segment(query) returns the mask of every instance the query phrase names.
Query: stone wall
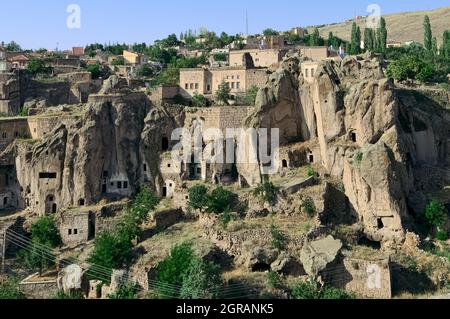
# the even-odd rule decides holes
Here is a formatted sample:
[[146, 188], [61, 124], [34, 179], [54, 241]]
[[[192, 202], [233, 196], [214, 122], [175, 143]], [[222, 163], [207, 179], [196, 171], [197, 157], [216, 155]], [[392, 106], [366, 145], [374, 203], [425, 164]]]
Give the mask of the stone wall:
[[26, 295], [28, 299], [52, 299], [58, 293], [58, 288], [56, 279], [54, 280], [40, 281], [36, 280], [37, 273], [34, 275], [29, 277], [23, 281], [19, 285], [19, 289]]
[[204, 130], [209, 129], [213, 129], [217, 128], [222, 130], [225, 133], [226, 128], [238, 128], [245, 127], [244, 121], [254, 108], [252, 107], [245, 107], [239, 106], [235, 107], [229, 106], [224, 107], [219, 107], [203, 108], [199, 109], [195, 112], [186, 112], [185, 127], [190, 128], [194, 120], [199, 120], [202, 122], [202, 126]]
[[344, 258], [342, 265], [338, 268], [329, 270], [324, 272], [325, 282], [350, 292], [354, 293], [360, 298], [383, 299], [392, 299], [391, 275], [389, 259], [375, 260], [374, 261], [349, 258]]
[[248, 54], [252, 57], [253, 61], [255, 67], [262, 67], [266, 68], [276, 64], [280, 62], [286, 53], [286, 50], [276, 50], [278, 49], [272, 50], [273, 49], [265, 50], [261, 50], [255, 49], [257, 50], [248, 50], [230, 51], [230, 60], [229, 65], [235, 67], [239, 67], [244, 66], [244, 55]]

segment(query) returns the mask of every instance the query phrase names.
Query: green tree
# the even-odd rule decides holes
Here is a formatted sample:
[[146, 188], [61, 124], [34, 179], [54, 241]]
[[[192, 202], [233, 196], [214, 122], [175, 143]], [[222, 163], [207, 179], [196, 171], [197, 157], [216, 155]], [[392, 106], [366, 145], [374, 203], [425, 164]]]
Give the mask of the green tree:
[[137, 289], [135, 285], [131, 283], [126, 283], [118, 288], [118, 290], [112, 294], [107, 295], [108, 299], [123, 300], [130, 300], [137, 299]]
[[216, 98], [219, 103], [224, 105], [228, 105], [228, 99], [229, 101], [231, 97], [230, 92], [231, 94], [231, 88], [230, 90], [229, 84], [224, 81], [219, 85], [219, 86], [218, 90], [216, 94]]
[[234, 194], [220, 186], [214, 189], [207, 199], [207, 207], [206, 211], [209, 213], [220, 214], [231, 210], [231, 207], [234, 196]]
[[321, 45], [321, 40], [320, 33], [318, 28], [315, 28], [312, 35], [311, 36], [309, 40], [310, 40], [309, 42], [310, 46], [317, 46]]
[[33, 75], [35, 76], [38, 75], [44, 75], [49, 74], [52, 72], [52, 68], [48, 66], [47, 65], [43, 59], [35, 58], [33, 58], [28, 62], [27, 67], [27, 71]]
[[384, 18], [382, 17], [380, 20], [380, 26], [377, 33], [378, 46], [378, 50], [382, 53], [384, 53], [386, 52], [387, 44], [388, 30], [387, 32], [386, 22]]
[[226, 62], [228, 59], [228, 55], [224, 53], [216, 53], [215, 55], [214, 53], [214, 57], [213, 55], [215, 61], [224, 62]]
[[125, 65], [125, 61], [123, 57], [118, 57], [110, 63], [112, 64], [110, 65], [115, 66], [121, 66]]
[[263, 35], [266, 36], [275, 36], [279, 34], [279, 32], [274, 30], [275, 29], [268, 28], [264, 30], [263, 31]]
[[361, 37], [361, 33], [360, 29], [357, 25], [356, 22], [353, 22], [352, 27], [351, 37], [350, 50], [350, 54], [356, 54], [360, 53]]
[[11, 43], [6, 44], [5, 49], [10, 52], [21, 52], [22, 50], [21, 46], [14, 41], [9, 42]]
[[209, 103], [208, 99], [203, 95], [196, 93], [195, 93], [192, 98], [192, 106], [195, 107], [207, 107]]
[[101, 75], [102, 74], [101, 70], [100, 65], [96, 64], [91, 65], [87, 66], [86, 70], [91, 73], [92, 79], [98, 79]]
[[259, 197], [267, 203], [272, 206], [276, 204], [277, 199], [279, 190], [272, 182], [267, 181], [257, 187], [254, 192], [254, 196]]
[[255, 104], [256, 98], [260, 88], [255, 85], [254, 85], [247, 89], [246, 94], [244, 100], [245, 104], [249, 106], [254, 106]]
[[433, 65], [423, 64], [420, 69], [416, 76], [416, 79], [421, 82], [424, 83], [429, 82], [433, 77], [436, 71]]
[[[388, 75], [396, 80], [401, 82], [409, 80], [413, 81], [417, 79], [418, 76], [424, 68], [427, 68], [427, 65], [416, 56], [414, 55], [402, 55], [399, 59], [394, 61], [388, 65], [387, 72]], [[428, 74], [429, 74], [428, 70], [424, 70], [422, 74], [419, 76], [421, 80], [425, 80]]]
[[429, 51], [433, 50], [432, 49], [432, 38], [433, 40], [432, 34], [432, 30], [429, 16], [425, 16], [423, 25], [424, 31], [424, 47]]
[[147, 187], [143, 187], [137, 194], [134, 198], [131, 204], [128, 208], [126, 213], [124, 216], [122, 221], [119, 225], [118, 231], [118, 235], [126, 241], [131, 241], [142, 235], [142, 231], [141, 226], [148, 218], [150, 213], [159, 203], [159, 198], [152, 193]]
[[223, 284], [223, 282], [219, 266], [210, 262], [205, 262], [200, 258], [194, 257], [191, 261], [187, 270], [183, 275], [183, 280], [180, 292], [180, 299], [216, 299], [219, 297], [220, 289]]
[[208, 189], [205, 185], [195, 185], [189, 189], [189, 205], [192, 209], [197, 210], [203, 211], [203, 210], [206, 206], [207, 205]]
[[370, 28], [366, 28], [364, 31], [364, 46], [366, 51], [374, 51], [374, 30]]
[[446, 30], [443, 35], [443, 44], [442, 48], [443, 56], [447, 58], [450, 58], [450, 30]]
[[433, 56], [437, 56], [439, 52], [438, 51], [438, 45], [437, 38], [435, 37], [433, 37], [432, 44], [432, 50]]
[[154, 73], [153, 70], [151, 66], [147, 64], [144, 65], [138, 68], [137, 72], [137, 76], [146, 78], [151, 77], [155, 74]]
[[55, 259], [53, 249], [57, 247], [61, 244], [61, 238], [57, 227], [54, 218], [47, 216], [40, 218], [30, 226], [31, 240], [25, 248], [18, 253], [19, 258], [24, 266], [29, 270], [33, 270], [37, 268], [41, 271], [53, 265], [54, 265]]
[[61, 243], [61, 238], [54, 218], [50, 216], [45, 216], [40, 218], [30, 227], [30, 231], [32, 240], [38, 243], [49, 247], [54, 248], [58, 247]]
[[171, 251], [170, 256], [158, 264], [157, 268], [158, 272], [157, 279], [158, 277], [158, 284], [157, 291], [164, 297], [171, 297], [175, 298], [179, 296], [180, 288], [182, 287], [185, 274], [195, 256], [191, 243], [186, 242], [179, 245], [174, 246]]
[[446, 213], [445, 208], [441, 203], [435, 200], [433, 200], [428, 204], [426, 208], [425, 215], [427, 221], [431, 226], [438, 227], [438, 228], [442, 226], [445, 221], [447, 217]]
[[[122, 237], [110, 231], [105, 231], [96, 236], [94, 243], [94, 249], [91, 253], [88, 259], [89, 263], [111, 269], [119, 269], [128, 264], [132, 257], [132, 250], [133, 246], [131, 241], [126, 240]], [[110, 278], [101, 278], [105, 280]], [[95, 273], [92, 274], [95, 278]]]
[[11, 300], [22, 299], [26, 299], [26, 296], [20, 291], [19, 286], [19, 280], [16, 278], [7, 277], [7, 278], [1, 281], [0, 282], [0, 300]]

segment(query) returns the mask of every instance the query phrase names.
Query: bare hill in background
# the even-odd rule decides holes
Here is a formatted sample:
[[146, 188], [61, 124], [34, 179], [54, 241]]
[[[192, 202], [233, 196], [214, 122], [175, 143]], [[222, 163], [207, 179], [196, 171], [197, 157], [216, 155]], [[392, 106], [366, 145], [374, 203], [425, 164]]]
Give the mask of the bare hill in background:
[[[436, 36], [440, 45], [441, 45], [442, 41], [443, 32], [450, 29], [450, 6], [430, 11], [421, 11], [392, 14], [384, 16], [386, 20], [388, 31], [388, 39], [401, 42], [412, 41], [423, 43], [423, 26], [424, 16], [428, 15], [430, 18], [432, 26], [433, 36]], [[323, 36], [326, 40], [330, 31], [336, 36], [349, 41], [351, 36], [352, 20], [342, 23], [323, 26], [319, 28], [322, 38]], [[363, 33], [366, 25], [366, 18], [357, 19], [357, 22]], [[313, 30], [313, 26], [307, 30], [311, 33]]]

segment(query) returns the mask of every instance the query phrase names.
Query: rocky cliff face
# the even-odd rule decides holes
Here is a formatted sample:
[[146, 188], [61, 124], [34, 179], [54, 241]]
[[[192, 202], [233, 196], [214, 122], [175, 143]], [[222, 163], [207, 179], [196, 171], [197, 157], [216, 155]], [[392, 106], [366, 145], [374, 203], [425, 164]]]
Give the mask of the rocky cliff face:
[[409, 227], [411, 210], [406, 203], [412, 199], [422, 205], [426, 197], [423, 193], [426, 189], [419, 189], [414, 181], [414, 173], [422, 170], [425, 164], [435, 168], [443, 164], [450, 151], [447, 146], [448, 132], [442, 131], [442, 125], [450, 127], [448, 120], [443, 114], [434, 115], [430, 112], [424, 111], [416, 100], [407, 101], [385, 76], [383, 62], [375, 56], [367, 55], [358, 57], [349, 57], [341, 61], [323, 61], [316, 67], [314, 81], [307, 81], [304, 74], [298, 71], [302, 61], [295, 57], [287, 58], [278, 71], [273, 74], [267, 86], [259, 92], [257, 100], [257, 111], [246, 122], [255, 127], [280, 127], [284, 142], [295, 137], [304, 140], [313, 140], [319, 145], [321, 162], [330, 174], [343, 180], [347, 201], [352, 211], [356, 212], [364, 226], [366, 236], [371, 240], [389, 243], [401, 241], [405, 228]]
[[29, 206], [40, 212], [52, 213], [62, 207], [95, 204], [101, 196], [105, 194], [123, 196], [130, 195], [139, 185], [141, 161], [140, 152], [141, 133], [144, 127], [144, 120], [150, 107], [146, 96], [142, 94], [131, 94], [120, 96], [95, 96], [87, 106], [87, 110], [81, 119], [59, 124], [46, 138], [36, 143], [22, 143], [17, 149], [16, 163], [18, 180], [23, 190], [22, 194]]

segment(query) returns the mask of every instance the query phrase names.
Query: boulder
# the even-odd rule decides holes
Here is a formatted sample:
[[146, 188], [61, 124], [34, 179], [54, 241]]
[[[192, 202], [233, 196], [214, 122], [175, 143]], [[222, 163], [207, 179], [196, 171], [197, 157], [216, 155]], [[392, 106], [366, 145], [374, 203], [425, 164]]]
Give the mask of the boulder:
[[80, 266], [73, 264], [75, 265], [70, 265], [65, 268], [59, 272], [57, 280], [58, 285], [58, 289], [63, 291], [66, 295], [77, 291], [81, 291], [86, 293], [86, 288], [90, 286], [85, 276], [85, 272]]
[[276, 250], [260, 247], [256, 247], [248, 252], [247, 254], [243, 256], [245, 263], [246, 268], [253, 272], [268, 271], [271, 269], [271, 264], [276, 260], [278, 256], [278, 252]]
[[331, 263], [335, 261], [343, 246], [342, 242], [339, 240], [335, 240], [332, 236], [328, 236], [327, 238], [307, 243], [303, 247], [301, 253], [301, 261], [306, 272], [309, 276], [317, 277], [321, 271], [325, 270], [327, 266]]

